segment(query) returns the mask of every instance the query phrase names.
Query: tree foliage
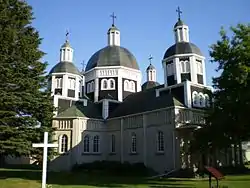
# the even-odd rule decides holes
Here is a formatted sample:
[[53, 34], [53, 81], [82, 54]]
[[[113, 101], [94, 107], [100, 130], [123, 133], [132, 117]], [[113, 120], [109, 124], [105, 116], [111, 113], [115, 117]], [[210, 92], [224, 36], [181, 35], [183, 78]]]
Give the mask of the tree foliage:
[[203, 141], [198, 144], [196, 143], [200, 148], [205, 148], [210, 142], [214, 147], [221, 148], [225, 148], [232, 144], [239, 143], [242, 141], [250, 138], [250, 118], [249, 114], [250, 108], [250, 24], [239, 24], [235, 27], [230, 27], [231, 35], [230, 37], [223, 27], [220, 32], [220, 38], [216, 43], [212, 45], [210, 51], [211, 61], [218, 64], [217, 71], [222, 73], [217, 77], [213, 78], [213, 86], [214, 90], [213, 95], [214, 102], [213, 103], [213, 107], [208, 113], [207, 122], [207, 126], [205, 129], [201, 130], [196, 133], [197, 141]]
[[34, 151], [31, 144], [33, 142], [41, 142], [43, 137], [41, 133], [46, 130], [51, 132], [51, 126], [53, 114], [53, 106], [50, 94], [46, 89], [47, 88], [48, 78], [45, 74], [47, 63], [40, 62], [44, 54], [39, 48], [41, 41], [38, 31], [31, 25], [33, 18], [32, 8], [24, 1], [16, 0], [0, 0], [0, 47], [1, 51], [0, 56], [0, 155], [3, 156], [8, 155], [19, 156], [32, 154]]

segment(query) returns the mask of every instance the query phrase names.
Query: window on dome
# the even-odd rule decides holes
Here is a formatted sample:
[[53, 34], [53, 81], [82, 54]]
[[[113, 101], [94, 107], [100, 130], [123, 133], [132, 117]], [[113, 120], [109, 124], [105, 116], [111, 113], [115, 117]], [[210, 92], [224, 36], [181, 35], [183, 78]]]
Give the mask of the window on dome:
[[70, 78], [68, 79], [69, 85], [69, 89], [75, 90], [75, 78]]
[[100, 149], [100, 145], [99, 147], [100, 143], [100, 139], [98, 135], [96, 135], [95, 137], [94, 135], [93, 142], [93, 152], [96, 153], [101, 152], [99, 151]]
[[130, 81], [130, 90], [133, 92], [135, 92], [135, 85], [134, 81]]
[[106, 79], [102, 79], [101, 82], [101, 90], [107, 90], [108, 88], [108, 80]]
[[62, 78], [61, 77], [59, 78], [54, 79], [56, 80], [55, 84], [55, 88], [62, 88]]
[[86, 135], [84, 138], [84, 151], [82, 152], [86, 153], [90, 152], [90, 140], [89, 135]]
[[112, 79], [107, 80], [109, 81], [109, 89], [115, 89], [115, 81], [116, 80]]

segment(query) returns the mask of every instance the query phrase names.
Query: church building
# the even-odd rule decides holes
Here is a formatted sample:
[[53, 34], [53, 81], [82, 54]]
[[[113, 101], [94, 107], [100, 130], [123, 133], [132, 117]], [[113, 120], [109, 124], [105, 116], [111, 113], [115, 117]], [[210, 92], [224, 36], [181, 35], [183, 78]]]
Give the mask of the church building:
[[69, 170], [73, 165], [103, 160], [136, 163], [142, 163], [158, 172], [168, 171], [184, 167], [192, 167], [196, 160], [194, 155], [184, 154], [187, 150], [194, 130], [204, 125], [204, 109], [210, 106], [210, 99], [204, 90], [212, 88], [206, 86], [205, 58], [197, 46], [190, 41], [189, 28], [181, 19], [180, 15], [173, 28], [175, 41], [173, 45], [167, 48], [161, 62], [164, 73], [164, 83], [158, 83], [156, 77], [156, 70], [151, 61], [146, 70], [148, 80], [142, 84], [142, 74], [135, 56], [126, 48], [121, 45], [121, 32], [113, 22], [107, 33], [107, 46], [99, 50], [91, 56], [84, 70], [79, 71], [74, 64], [74, 50], [67, 38], [60, 50], [60, 61], [50, 70], [50, 88], [53, 98], [53, 103], [57, 109], [53, 121], [53, 127], [56, 128], [55, 137], [59, 145], [57, 149], [58, 154], [51, 162], [50, 167], [55, 170]]

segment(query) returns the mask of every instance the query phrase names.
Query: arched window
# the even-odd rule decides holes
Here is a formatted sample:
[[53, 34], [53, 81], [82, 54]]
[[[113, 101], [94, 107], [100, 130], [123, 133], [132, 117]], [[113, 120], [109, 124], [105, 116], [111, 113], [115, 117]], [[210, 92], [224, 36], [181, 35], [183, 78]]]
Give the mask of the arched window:
[[134, 133], [132, 133], [131, 140], [131, 153], [136, 153], [137, 151], [137, 144], [136, 141], [137, 143], [136, 138], [136, 134]]
[[90, 92], [94, 92], [94, 88], [95, 90], [94, 86], [94, 82], [93, 80], [90, 84]]
[[89, 147], [90, 143], [90, 140], [89, 135], [86, 135], [84, 138], [84, 152], [87, 152], [85, 153], [90, 152], [90, 145]]
[[115, 80], [113, 79], [109, 79], [109, 88], [111, 89], [115, 89]]
[[198, 94], [195, 90], [192, 94], [193, 106], [199, 106], [199, 104], [200, 106], [199, 101], [200, 103], [199, 98]]
[[66, 136], [65, 134], [61, 136], [60, 147], [60, 153], [64, 153], [68, 151], [68, 139], [67, 134]]
[[111, 153], [115, 153], [115, 144], [116, 146], [115, 141], [115, 135], [111, 135]]
[[90, 93], [90, 89], [91, 85], [89, 82], [87, 85], [87, 93]]
[[199, 93], [199, 97], [200, 101], [199, 100], [200, 104], [200, 107], [205, 107], [205, 98], [203, 94], [201, 93]]
[[93, 144], [93, 152], [98, 153], [99, 152], [99, 148], [100, 140], [98, 135], [96, 135], [95, 137], [94, 135]]
[[134, 81], [130, 81], [130, 90], [133, 92], [135, 92], [135, 85]]
[[205, 96], [205, 105], [206, 107], [210, 107], [210, 99], [208, 95], [207, 94], [203, 95]]
[[164, 152], [164, 135], [162, 131], [158, 131], [157, 138], [157, 151], [160, 152]]
[[108, 89], [108, 84], [107, 79], [102, 79], [101, 82], [101, 89], [104, 90]]
[[168, 76], [172, 75], [171, 64], [168, 64], [167, 67], [167, 74]]
[[56, 78], [56, 87], [54, 88], [62, 88], [62, 78]]
[[185, 68], [186, 68], [185, 72], [189, 73], [190, 71], [190, 62], [189, 61], [185, 61]]
[[181, 66], [181, 73], [184, 73], [185, 71], [185, 62], [183, 61], [180, 62]]
[[124, 91], [129, 91], [129, 82], [130, 81], [126, 80], [124, 82]]

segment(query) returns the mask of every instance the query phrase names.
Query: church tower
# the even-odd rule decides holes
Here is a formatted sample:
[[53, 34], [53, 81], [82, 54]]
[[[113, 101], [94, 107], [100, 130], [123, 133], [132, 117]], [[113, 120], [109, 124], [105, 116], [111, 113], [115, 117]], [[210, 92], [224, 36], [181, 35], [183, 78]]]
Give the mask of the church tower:
[[113, 12], [111, 16], [112, 20], [112, 24], [107, 33], [107, 46], [99, 50], [91, 56], [89, 60], [85, 69], [85, 80], [86, 86], [85, 91], [88, 98], [95, 102], [101, 102], [105, 100], [116, 102], [122, 102], [124, 98], [133, 93], [141, 91], [141, 73], [135, 57], [128, 49], [121, 46], [120, 43], [120, 31], [116, 26], [114, 22], [116, 17]]
[[60, 50], [59, 63], [58, 63], [51, 69], [50, 74], [49, 72], [51, 78], [50, 85], [52, 95], [54, 98], [54, 103], [56, 108], [60, 102], [60, 98], [62, 98], [68, 101], [75, 101], [79, 99], [83, 96], [83, 92], [84, 85], [83, 78], [81, 74], [74, 64], [73, 61], [73, 51], [74, 51], [69, 42], [68, 35], [69, 34], [67, 31], [65, 43], [61, 46]]
[[189, 27], [182, 21], [181, 16], [181, 12], [179, 8], [177, 9], [178, 15], [178, 20], [174, 26], [175, 44], [168, 48], [166, 51], [162, 62], [164, 71], [165, 83], [165, 87], [181, 83], [187, 80], [195, 84], [206, 85], [205, 66], [205, 58], [202, 54], [199, 48], [194, 44], [190, 42], [189, 35]]
[[152, 88], [158, 86], [159, 84], [156, 80], [156, 70], [154, 66], [153, 66], [151, 61], [152, 61], [153, 58], [150, 54], [149, 61], [150, 63], [146, 70], [147, 77], [147, 81], [142, 85], [142, 88], [143, 92], [144, 90]]

